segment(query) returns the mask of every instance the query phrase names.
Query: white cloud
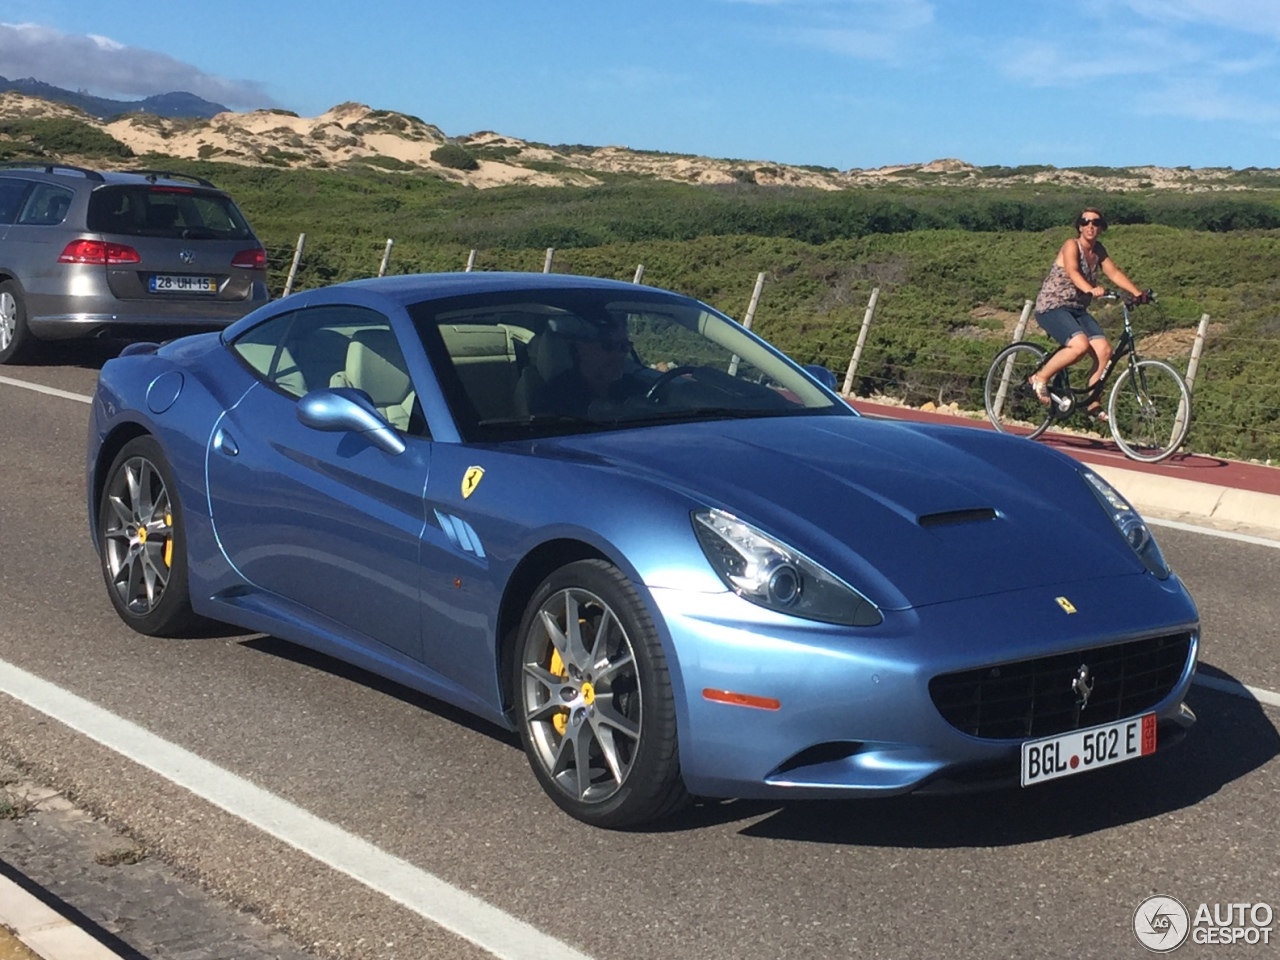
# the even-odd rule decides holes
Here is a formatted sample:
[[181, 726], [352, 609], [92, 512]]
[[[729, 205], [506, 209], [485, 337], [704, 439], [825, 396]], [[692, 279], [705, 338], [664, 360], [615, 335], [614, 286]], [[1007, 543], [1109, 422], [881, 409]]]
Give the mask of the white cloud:
[[928, 0], [725, 0], [725, 2], [772, 9], [776, 21], [768, 30], [769, 38], [793, 45], [823, 50], [852, 58], [892, 62], [903, 60], [909, 51], [919, 56], [918, 37], [934, 24], [934, 4]]
[[1139, 114], [1174, 116], [1198, 121], [1239, 123], [1253, 125], [1268, 125], [1280, 122], [1280, 107], [1273, 102], [1224, 90], [1215, 82], [1174, 81], [1160, 89], [1141, 93], [1134, 99], [1133, 108]]
[[1250, 35], [1280, 38], [1280, 5], [1274, 0], [1127, 0], [1129, 8], [1156, 23], [1167, 24], [1175, 21], [1186, 24], [1207, 24], [1239, 31]]
[[177, 91], [188, 92], [234, 108], [255, 108], [275, 105], [262, 84], [253, 81], [233, 80], [206, 73], [165, 54], [123, 44], [106, 37], [66, 34], [49, 27], [31, 23], [14, 24], [0, 23], [0, 75], [12, 79], [32, 78], [63, 88], [88, 90], [99, 96], [137, 98]]

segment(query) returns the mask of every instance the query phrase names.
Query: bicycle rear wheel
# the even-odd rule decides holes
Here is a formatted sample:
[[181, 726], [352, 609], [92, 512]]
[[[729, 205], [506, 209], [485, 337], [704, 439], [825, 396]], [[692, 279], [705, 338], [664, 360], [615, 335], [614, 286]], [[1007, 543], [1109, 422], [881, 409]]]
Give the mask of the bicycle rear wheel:
[[1184, 442], [1190, 425], [1191, 411], [1190, 391], [1180, 374], [1169, 364], [1161, 360], [1144, 359], [1132, 364], [1119, 375], [1109, 399], [1110, 430], [1117, 444], [1126, 455], [1141, 462], [1158, 462], [1174, 454]]
[[1017, 342], [1005, 348], [997, 354], [987, 373], [984, 388], [984, 402], [987, 415], [997, 430], [1034, 439], [1040, 436], [1049, 426], [1051, 414], [1050, 407], [1039, 402], [1028, 382], [1029, 378], [1044, 363], [1047, 353], [1040, 345], [1028, 342]]

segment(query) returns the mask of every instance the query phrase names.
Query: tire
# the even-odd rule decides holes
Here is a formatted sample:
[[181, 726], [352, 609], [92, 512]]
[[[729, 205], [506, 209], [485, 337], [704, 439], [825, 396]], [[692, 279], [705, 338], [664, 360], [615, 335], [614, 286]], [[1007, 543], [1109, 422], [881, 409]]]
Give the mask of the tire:
[[185, 636], [205, 622], [190, 607], [186, 543], [181, 506], [176, 497], [173, 474], [157, 442], [149, 436], [136, 438], [123, 447], [110, 467], [99, 505], [97, 535], [102, 571], [110, 600], [123, 621], [135, 631], [150, 636]]
[[1017, 342], [1001, 350], [996, 356], [987, 373], [984, 386], [984, 404], [989, 419], [998, 431], [1036, 439], [1048, 428], [1051, 418], [1051, 408], [1038, 400], [1028, 382], [1029, 377], [1042, 366], [1048, 354], [1042, 346], [1028, 342]]
[[665, 658], [655, 628], [634, 587], [616, 567], [600, 560], [584, 560], [562, 567], [543, 581], [527, 606], [519, 631], [512, 678], [517, 720], [523, 745], [536, 778], [553, 801], [572, 817], [595, 826], [616, 829], [634, 827], [673, 813], [690, 799], [680, 776], [674, 699]]
[[0, 282], [0, 365], [14, 363], [32, 352], [32, 339], [27, 322], [26, 312], [19, 286], [15, 281]]
[[1191, 412], [1191, 396], [1183, 377], [1169, 364], [1161, 360], [1144, 359], [1132, 364], [1119, 375], [1110, 395], [1108, 409], [1111, 433], [1117, 444], [1128, 457], [1141, 462], [1155, 463], [1172, 456], [1184, 442], [1190, 426]]

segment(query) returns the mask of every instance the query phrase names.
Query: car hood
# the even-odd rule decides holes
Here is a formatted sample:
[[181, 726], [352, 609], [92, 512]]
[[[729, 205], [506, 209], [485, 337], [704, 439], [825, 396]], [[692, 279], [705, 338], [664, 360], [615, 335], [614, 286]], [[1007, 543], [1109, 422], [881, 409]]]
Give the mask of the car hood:
[[646, 477], [701, 503], [726, 509], [830, 569], [884, 608], [902, 608], [1095, 578], [1141, 574], [1145, 570], [1085, 484], [1074, 461], [1040, 445], [974, 428], [945, 427], [830, 416], [687, 424], [609, 433], [552, 442], [565, 456], [587, 457], [634, 478]]

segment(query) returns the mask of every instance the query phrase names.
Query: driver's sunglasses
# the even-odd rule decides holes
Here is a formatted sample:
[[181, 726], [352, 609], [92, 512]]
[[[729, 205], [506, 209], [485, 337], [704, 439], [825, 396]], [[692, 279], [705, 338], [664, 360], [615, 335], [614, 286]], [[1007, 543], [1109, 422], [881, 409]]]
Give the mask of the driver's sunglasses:
[[623, 338], [625, 339], [608, 339], [595, 341], [602, 351], [609, 352], [613, 352], [624, 353], [629, 351], [633, 345], [632, 340]]
[[1100, 230], [1104, 230], [1107, 224], [1104, 218], [1088, 218], [1082, 217], [1077, 220], [1077, 226], [1081, 227], [1088, 226], [1095, 226]]

